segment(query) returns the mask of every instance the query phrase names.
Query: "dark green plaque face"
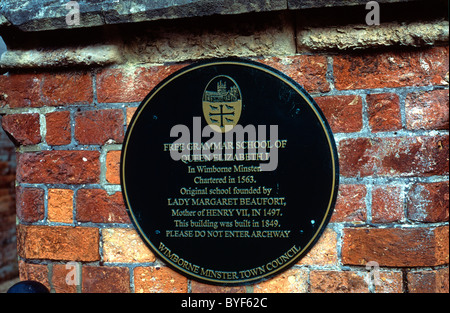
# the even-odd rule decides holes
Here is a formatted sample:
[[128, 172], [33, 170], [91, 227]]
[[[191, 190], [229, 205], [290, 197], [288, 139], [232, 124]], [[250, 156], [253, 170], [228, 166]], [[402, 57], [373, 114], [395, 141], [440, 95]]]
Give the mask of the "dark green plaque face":
[[228, 285], [250, 283], [269, 277], [295, 264], [317, 241], [331, 216], [338, 188], [338, 161], [333, 136], [323, 114], [310, 96], [294, 81], [276, 70], [258, 63], [236, 59], [227, 59], [191, 65], [168, 77], [150, 92], [138, 109], [129, 126], [123, 147], [121, 165], [121, 183], [127, 209], [138, 231], [150, 248], [168, 265], [187, 276], [208, 283]]

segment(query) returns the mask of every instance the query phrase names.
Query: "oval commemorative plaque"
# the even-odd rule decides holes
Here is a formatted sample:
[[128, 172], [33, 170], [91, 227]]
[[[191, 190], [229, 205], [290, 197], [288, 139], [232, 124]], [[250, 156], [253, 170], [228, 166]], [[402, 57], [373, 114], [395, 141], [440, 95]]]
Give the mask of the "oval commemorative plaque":
[[129, 125], [122, 150], [121, 169], [121, 183], [126, 206], [134, 224], [147, 245], [168, 265], [186, 276], [206, 283], [227, 285], [253, 283], [270, 277], [295, 264], [317, 241], [331, 217], [338, 189], [338, 160], [334, 140], [329, 126], [322, 113], [311, 97], [293, 80], [276, 70], [256, 62], [238, 59], [226, 59], [198, 63], [184, 68], [168, 77], [152, 90], [142, 102]]

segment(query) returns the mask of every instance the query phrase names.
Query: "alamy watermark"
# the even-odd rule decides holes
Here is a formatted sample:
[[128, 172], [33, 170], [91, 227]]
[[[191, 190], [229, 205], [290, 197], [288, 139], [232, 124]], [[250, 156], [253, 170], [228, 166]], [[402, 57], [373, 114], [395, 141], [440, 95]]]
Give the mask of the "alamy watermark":
[[68, 262], [65, 267], [65, 268], [70, 271], [66, 274], [65, 280], [66, 284], [70, 286], [79, 286], [81, 283], [81, 266], [79, 263], [75, 262]]
[[379, 267], [379, 263], [375, 261], [368, 261], [366, 265], [366, 269], [370, 271], [368, 273], [365, 278], [365, 282], [366, 282], [368, 286], [380, 286], [381, 284], [380, 274]]
[[365, 20], [367, 25], [371, 26], [374, 25], [380, 25], [380, 7], [378, 2], [376, 1], [368, 1], [365, 6], [366, 10], [371, 10], [371, 11], [367, 13]]
[[[253, 171], [273, 171], [277, 169], [278, 165], [278, 150], [286, 148], [287, 144], [287, 139], [281, 140], [278, 137], [278, 125], [248, 125], [244, 127], [239, 124], [233, 126], [229, 125], [225, 125], [225, 131], [221, 132], [216, 130], [209, 125], [202, 128], [201, 121], [201, 117], [193, 117], [192, 133], [188, 126], [181, 124], [176, 125], [171, 128], [170, 137], [178, 138], [172, 143], [164, 143], [163, 151], [169, 151], [171, 158], [175, 161], [180, 161], [186, 164], [190, 164], [196, 162], [205, 162], [212, 161], [216, 162], [239, 161], [259, 161], [259, 167]], [[206, 142], [202, 142], [202, 138], [210, 138]]]
[[71, 1], [65, 4], [65, 8], [70, 11], [67, 14], [65, 19], [68, 26], [79, 25], [80, 25], [80, 7], [78, 2], [76, 1]]

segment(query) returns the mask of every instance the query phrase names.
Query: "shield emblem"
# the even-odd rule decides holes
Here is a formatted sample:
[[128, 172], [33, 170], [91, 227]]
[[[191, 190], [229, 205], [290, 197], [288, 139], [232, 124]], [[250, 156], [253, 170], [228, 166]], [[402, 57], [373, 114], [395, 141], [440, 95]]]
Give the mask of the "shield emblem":
[[231, 77], [222, 75], [212, 78], [205, 88], [202, 101], [204, 118], [214, 131], [223, 133], [231, 130], [239, 121], [242, 109], [242, 99], [241, 92], [238, 85]]

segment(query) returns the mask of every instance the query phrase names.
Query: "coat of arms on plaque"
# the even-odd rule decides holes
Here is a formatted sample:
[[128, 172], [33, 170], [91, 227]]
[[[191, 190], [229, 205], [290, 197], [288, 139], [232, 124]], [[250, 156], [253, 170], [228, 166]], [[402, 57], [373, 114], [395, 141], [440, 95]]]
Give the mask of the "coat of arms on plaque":
[[238, 123], [242, 109], [242, 98], [240, 90], [236, 82], [229, 76], [220, 75], [213, 78], [207, 85], [204, 92], [202, 101], [203, 105], [203, 113], [206, 121], [214, 131], [220, 132], [224, 133], [232, 129]]

